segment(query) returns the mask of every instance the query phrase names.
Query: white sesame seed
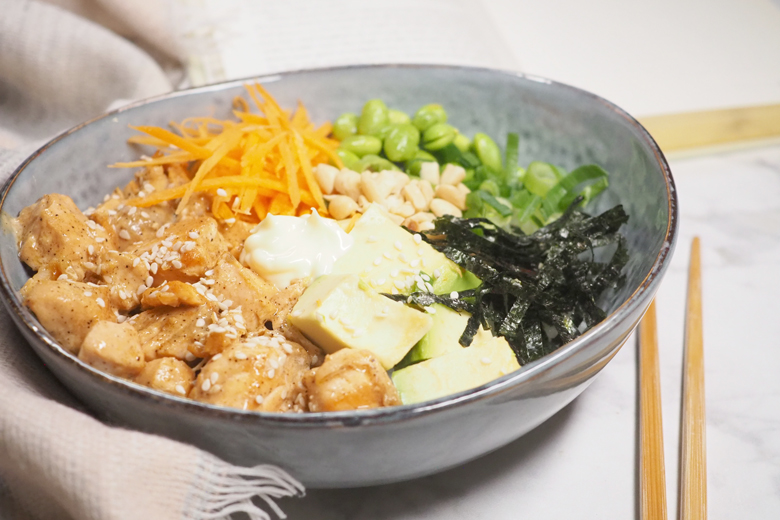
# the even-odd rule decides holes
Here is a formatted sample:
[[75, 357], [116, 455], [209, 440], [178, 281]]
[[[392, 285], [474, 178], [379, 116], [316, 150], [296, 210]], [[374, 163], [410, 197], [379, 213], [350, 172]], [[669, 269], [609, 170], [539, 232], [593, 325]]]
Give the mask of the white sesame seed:
[[124, 315], [117, 315], [117, 323], [123, 323], [126, 321], [128, 317]]
[[255, 398], [255, 402], [260, 405], [261, 404], [263, 403], [264, 399], [265, 398], [261, 395], [257, 395]]
[[131, 238], [129, 233], [127, 230], [123, 229], [119, 232], [119, 237], [125, 240], [129, 240]]
[[420, 261], [419, 259], [415, 259], [410, 262], [410, 266], [414, 268], [418, 267], [419, 263], [420, 265]]
[[401, 251], [403, 248], [403, 246], [401, 242], [400, 241], [396, 241], [394, 242], [394, 246], [397, 250]]
[[425, 251], [422, 247], [417, 250], [418, 257], [419, 256], [423, 256], [425, 252]]
[[153, 274], [157, 274], [159, 267], [159, 266], [157, 262], [153, 262], [150, 267], [152, 268], [150, 269]]
[[198, 238], [199, 236], [198, 232], [196, 231], [190, 231], [188, 234], [189, 238], [193, 239], [194, 240]]
[[199, 327], [204, 327], [205, 325], [205, 320], [202, 318], [198, 318], [196, 322], [196, 326]]
[[86, 223], [89, 228], [93, 230], [97, 230], [97, 226], [95, 222], [91, 220], [87, 220]]
[[[190, 362], [195, 360], [196, 359], [194, 355], [190, 352], [188, 350], [185, 354], [185, 360]], [[197, 341], [196, 344], [198, 343]]]
[[146, 193], [142, 190], [138, 192], [138, 197], [145, 197], [146, 195]]
[[148, 219], [151, 216], [145, 211], [141, 211], [140, 215], [144, 218]]
[[101, 308], [105, 308], [106, 305], [104, 300], [102, 298], [98, 297], [96, 300], [96, 302]]
[[204, 273], [206, 277], [207, 276], [212, 276], [214, 274], [214, 270], [213, 269], [209, 269], [211, 270], [208, 270]]
[[95, 269], [96, 265], [92, 262], [86, 261], [88, 262], [83, 262], [84, 267], [85, 267], [88, 269]]
[[88, 248], [87, 248], [90, 255], [94, 254], [94, 247], [93, 245], [89, 245]]
[[441, 273], [439, 269], [435, 269], [433, 272], [434, 279], [435, 278], [439, 278], [441, 275]]
[[86, 291], [82, 294], [86, 297], [91, 297], [93, 293], [90, 291]]
[[394, 278], [398, 276], [399, 275], [399, 271], [398, 269], [394, 269], [390, 272], [390, 276]]
[[371, 243], [375, 243], [378, 240], [376, 236], [372, 235], [371, 235], [367, 238], [367, 242]]
[[405, 263], [409, 261], [404, 253], [399, 253], [398, 258], [400, 260]]
[[481, 357], [481, 362], [486, 365], [490, 364], [493, 361], [488, 357], [483, 357], [482, 359]]
[[384, 278], [379, 278], [376, 280], [376, 284], [379, 285], [384, 285], [386, 281], [386, 279]]
[[113, 216], [117, 215], [117, 211], [115, 210], [108, 210], [108, 212], [107, 212], [109, 216]]
[[110, 197], [109, 194], [106, 194], [103, 199], [103, 203], [104, 202], [108, 201]]
[[235, 223], [236, 221], [236, 219], [234, 218], [229, 218], [224, 220], [225, 223], [231, 225]]
[[291, 316], [296, 317], [298, 317], [302, 315], [302, 311], [299, 309], [293, 309], [292, 313], [291, 311]]
[[186, 393], [185, 389], [184, 388], [181, 384], [177, 384], [175, 387], [176, 392], [182, 395], [185, 395]]
[[236, 359], [243, 360], [247, 359], [247, 355], [243, 352], [240, 351], [236, 352], [235, 352], [234, 356]]
[[212, 384], [215, 384], [219, 379], [219, 373], [215, 372], [212, 372], [211, 376], [210, 374], [210, 380]]
[[216, 190], [217, 195], [221, 197], [226, 197], [227, 195], [227, 194], [226, 190], [220, 188]]
[[272, 358], [273, 359], [270, 359], [269, 363], [272, 367], [273, 369], [277, 369], [279, 368], [279, 364], [277, 360]]
[[63, 280], [67, 281], [68, 279], [68, 275], [63, 273], [56, 279], [59, 281], [63, 281]]
[[378, 258], [374, 259], [373, 264], [376, 266], [380, 265], [382, 261], [382, 258], [380, 257], [376, 257]]
[[202, 387], [202, 391], [207, 392], [211, 387], [211, 381], [208, 379], [206, 379], [202, 384], [201, 389]]
[[430, 306], [426, 307], [424, 307], [425, 311], [430, 314], [434, 314], [436, 313], [436, 309], [434, 307]]
[[273, 378], [275, 375], [275, 371], [273, 368], [269, 370], [267, 374], [268, 376], [268, 378]]
[[282, 346], [283, 350], [289, 354], [291, 354], [293, 350], [292, 347], [292, 345], [288, 343], [283, 343]]
[[450, 298], [453, 299], [458, 299], [459, 297], [459, 295], [457, 291], [454, 291], [450, 293]]
[[403, 290], [406, 286], [403, 281], [397, 280], [395, 281], [394, 282], [394, 286], [399, 290]]
[[391, 253], [386, 251], [386, 252], [383, 253], [383, 256], [388, 259], [391, 260], [393, 259], [393, 257]]
[[174, 260], [171, 263], [175, 269], [181, 269], [183, 265], [179, 260]]
[[95, 237], [94, 239], [96, 243], [102, 243], [106, 241], [107, 240], [103, 237]]
[[147, 288], [148, 287], [144, 284], [141, 284], [138, 288], [136, 292], [139, 295], [143, 293]]
[[414, 233], [413, 238], [416, 244], [420, 244], [422, 240], [422, 238], [420, 234], [415, 234]]
[[134, 207], [130, 207], [128, 211], [128, 215], [132, 216], [137, 212], [137, 208], [133, 206]]

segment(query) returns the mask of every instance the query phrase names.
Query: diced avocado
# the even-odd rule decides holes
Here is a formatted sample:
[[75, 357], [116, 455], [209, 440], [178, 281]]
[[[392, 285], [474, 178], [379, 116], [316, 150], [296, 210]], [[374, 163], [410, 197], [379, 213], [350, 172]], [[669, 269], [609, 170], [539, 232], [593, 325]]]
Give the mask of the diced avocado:
[[448, 294], [454, 291], [457, 292], [476, 288], [481, 284], [481, 280], [475, 275], [469, 271], [464, 270], [462, 276], [454, 277], [445, 277], [437, 278], [433, 284], [434, 291], [433, 292], [437, 294]]
[[294, 307], [287, 319], [309, 339], [329, 354], [344, 348], [365, 349], [373, 353], [386, 370], [396, 365], [418, 341], [429, 331], [432, 325], [431, 316], [383, 296], [372, 289], [355, 274], [325, 275], [318, 278], [306, 289]]
[[[356, 223], [350, 234], [355, 240], [350, 250], [335, 263], [332, 273], [337, 274], [357, 273], [378, 292], [408, 294], [414, 287], [414, 276], [421, 271], [435, 277], [434, 291], [439, 293], [462, 289], [446, 289], [457, 285], [465, 273], [462, 269], [424, 241], [415, 240], [414, 235], [392, 221], [381, 206], [372, 204]], [[437, 291], [437, 286], [444, 287], [441, 292]]]
[[466, 327], [470, 314], [464, 311], [459, 312], [440, 304], [432, 304], [435, 311], [432, 315], [433, 325], [429, 331], [409, 352], [400, 364], [404, 366], [440, 356], [450, 351], [464, 348], [459, 343], [459, 339]]
[[442, 355], [393, 372], [392, 379], [404, 404], [416, 403], [438, 398], [482, 385], [519, 368], [515, 355], [504, 338], [495, 337], [488, 333], [477, 335], [470, 347], [455, 349]]

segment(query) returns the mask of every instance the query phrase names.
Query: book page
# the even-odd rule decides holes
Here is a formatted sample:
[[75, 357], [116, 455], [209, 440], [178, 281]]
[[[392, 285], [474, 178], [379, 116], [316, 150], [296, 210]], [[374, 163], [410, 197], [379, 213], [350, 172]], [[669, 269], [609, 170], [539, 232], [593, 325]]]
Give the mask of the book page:
[[214, 0], [192, 0], [179, 3], [182, 37], [189, 52], [188, 74], [191, 85], [201, 85], [221, 81], [296, 69], [357, 64], [401, 63], [467, 65], [517, 70], [517, 63], [491, 23], [479, 0], [338, 0], [320, 1], [304, 0], [272, 1]]

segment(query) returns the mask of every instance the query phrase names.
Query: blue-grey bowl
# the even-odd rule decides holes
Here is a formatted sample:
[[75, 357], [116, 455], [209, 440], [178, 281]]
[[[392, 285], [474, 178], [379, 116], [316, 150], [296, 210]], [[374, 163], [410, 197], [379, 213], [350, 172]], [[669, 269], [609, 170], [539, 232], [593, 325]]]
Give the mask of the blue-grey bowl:
[[[0, 279], [6, 307], [27, 340], [54, 375], [100, 417], [117, 424], [191, 443], [239, 465], [271, 463], [281, 466], [310, 487], [348, 487], [388, 483], [427, 475], [468, 461], [511, 442], [549, 418], [582, 392], [624, 343], [653, 298], [672, 254], [677, 232], [677, 197], [669, 167], [657, 145], [637, 121], [613, 104], [583, 90], [527, 75], [472, 68], [428, 66], [360, 66], [295, 72], [246, 80], [262, 82], [285, 107], [302, 99], [315, 122], [332, 119], [344, 111], [357, 111], [369, 98], [382, 98], [388, 105], [412, 112], [424, 103], [437, 102], [445, 105], [452, 123], [467, 135], [481, 130], [501, 140], [510, 130], [520, 134], [520, 164], [536, 160], [553, 162], [569, 169], [587, 163], [597, 163], [611, 173], [609, 188], [590, 209], [595, 212], [622, 202], [631, 218], [623, 230], [628, 240], [630, 255], [624, 288], [603, 298], [608, 318], [574, 341], [543, 358], [479, 388], [421, 404], [353, 412], [294, 414], [248, 412], [205, 404], [165, 394], [95, 370], [62, 348], [23, 305], [18, 292], [30, 275], [19, 260], [14, 236], [4, 226], [0, 240]], [[133, 132], [127, 125], [161, 125], [193, 115], [229, 116], [232, 97], [243, 92], [243, 80], [169, 94], [130, 105], [73, 128], [49, 142], [20, 166], [3, 189], [0, 210], [11, 217], [46, 193], [57, 192], [71, 196], [81, 208], [97, 204], [108, 191], [130, 180], [131, 172], [106, 168], [107, 163], [135, 159], [141, 151], [125, 142]]]

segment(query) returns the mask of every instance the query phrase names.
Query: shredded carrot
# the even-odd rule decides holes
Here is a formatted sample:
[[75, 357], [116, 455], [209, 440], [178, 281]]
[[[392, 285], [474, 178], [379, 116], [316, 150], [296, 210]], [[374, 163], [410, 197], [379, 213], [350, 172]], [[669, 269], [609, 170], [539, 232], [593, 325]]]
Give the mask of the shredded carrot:
[[[146, 167], [157, 165], [168, 167], [185, 167], [191, 178], [187, 183], [176, 187], [155, 191], [129, 201], [133, 206], [146, 207], [180, 198], [176, 212], [180, 214], [196, 193], [211, 193], [211, 213], [219, 220], [239, 219], [257, 223], [270, 214], [301, 215], [315, 208], [323, 215], [327, 215], [326, 205], [313, 173], [316, 165], [325, 162], [343, 167], [337, 152], [338, 142], [328, 137], [333, 126], [328, 122], [316, 127], [303, 104], [299, 102], [294, 111], [284, 110], [264, 87], [258, 84], [245, 86], [249, 97], [237, 96], [232, 103], [234, 120], [222, 120], [211, 117], [192, 117], [169, 124], [172, 130], [151, 126], [131, 127], [145, 134], [131, 137], [129, 142], [154, 146], [158, 149], [153, 158], [115, 164], [111, 167]], [[252, 112], [252, 103], [258, 112]]]

